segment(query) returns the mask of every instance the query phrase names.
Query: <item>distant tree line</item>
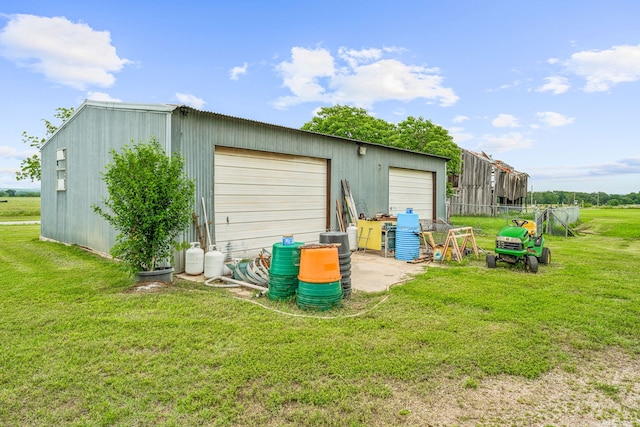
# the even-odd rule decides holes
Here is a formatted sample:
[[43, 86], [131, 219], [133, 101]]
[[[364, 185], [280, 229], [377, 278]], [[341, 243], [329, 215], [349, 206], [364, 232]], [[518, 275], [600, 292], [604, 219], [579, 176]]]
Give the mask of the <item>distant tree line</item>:
[[5, 189], [0, 189], [0, 197], [40, 197], [40, 191], [34, 190], [25, 190]]
[[640, 192], [633, 192], [626, 195], [610, 194], [603, 192], [595, 192], [589, 193], [561, 191], [545, 191], [541, 192], [533, 192], [533, 197], [531, 192], [528, 193], [527, 202], [531, 203], [532, 200], [535, 205], [577, 205], [586, 207], [597, 206], [616, 206], [640, 204]]

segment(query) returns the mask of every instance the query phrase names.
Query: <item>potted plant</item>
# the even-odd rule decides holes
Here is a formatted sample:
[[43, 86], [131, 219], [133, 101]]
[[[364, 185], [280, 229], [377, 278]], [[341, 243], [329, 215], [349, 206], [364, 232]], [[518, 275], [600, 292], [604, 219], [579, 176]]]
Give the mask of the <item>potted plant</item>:
[[103, 199], [104, 208], [93, 204], [94, 211], [108, 221], [117, 231], [116, 243], [110, 251], [111, 255], [122, 261], [125, 268], [136, 275], [136, 281], [172, 281], [173, 268], [166, 261], [173, 259], [174, 250], [178, 249], [175, 240], [178, 234], [187, 228], [192, 219], [192, 205], [194, 198], [194, 182], [185, 175], [183, 157], [175, 152], [170, 157], [153, 136], [146, 142], [127, 144], [119, 153], [112, 149], [111, 153], [113, 158], [102, 174], [103, 180], [107, 185], [108, 197]]

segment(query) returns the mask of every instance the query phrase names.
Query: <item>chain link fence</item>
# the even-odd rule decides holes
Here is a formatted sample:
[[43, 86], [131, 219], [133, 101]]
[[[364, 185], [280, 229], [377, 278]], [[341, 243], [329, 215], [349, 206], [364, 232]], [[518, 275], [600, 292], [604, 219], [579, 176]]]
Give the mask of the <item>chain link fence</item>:
[[576, 206], [571, 207], [566, 207], [539, 209], [535, 214], [535, 219], [538, 230], [543, 230], [544, 233], [551, 235], [558, 235], [567, 237], [576, 235], [576, 231], [573, 227], [579, 222], [580, 216], [580, 208]]
[[536, 222], [536, 228], [539, 233], [545, 233], [551, 235], [557, 235], [572, 236], [576, 234], [574, 227], [579, 221], [580, 217], [580, 208], [576, 206], [549, 208], [542, 208], [535, 206], [507, 206], [473, 205], [452, 203], [448, 205], [448, 222], [450, 222], [451, 215], [458, 216], [481, 216], [500, 217], [505, 218], [505, 224], [509, 225], [514, 218], [533, 220]]
[[533, 217], [536, 207], [532, 206], [500, 205], [476, 205], [456, 203], [448, 203], [448, 208], [449, 218], [451, 215], [458, 216], [480, 216], [503, 217], [513, 217], [526, 216]]

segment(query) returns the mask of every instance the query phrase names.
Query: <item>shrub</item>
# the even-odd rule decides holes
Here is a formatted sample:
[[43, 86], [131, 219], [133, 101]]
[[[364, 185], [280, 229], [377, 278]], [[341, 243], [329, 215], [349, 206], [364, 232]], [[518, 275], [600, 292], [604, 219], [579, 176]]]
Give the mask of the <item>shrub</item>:
[[113, 159], [102, 174], [110, 197], [102, 199], [106, 209], [93, 205], [94, 211], [107, 220], [117, 231], [116, 243], [110, 251], [111, 255], [123, 261], [127, 269], [132, 272], [156, 270], [162, 263], [171, 258], [176, 246], [174, 238], [190, 224], [194, 194], [194, 182], [185, 175], [183, 157], [176, 153], [169, 157], [157, 140], [153, 136], [149, 141], [136, 143], [132, 146], [126, 145], [121, 152], [111, 151]]

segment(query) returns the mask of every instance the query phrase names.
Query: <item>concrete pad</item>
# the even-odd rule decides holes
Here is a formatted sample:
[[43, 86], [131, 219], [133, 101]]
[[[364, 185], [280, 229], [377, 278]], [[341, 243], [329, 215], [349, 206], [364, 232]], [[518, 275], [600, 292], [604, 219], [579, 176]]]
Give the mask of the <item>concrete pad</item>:
[[415, 264], [389, 257], [385, 258], [376, 252], [353, 252], [351, 258], [351, 289], [368, 292], [379, 292], [388, 289], [391, 285], [411, 279], [414, 276], [425, 271], [427, 263], [417, 263]]
[[[433, 264], [424, 262], [422, 263], [409, 263], [405, 261], [401, 261], [391, 257], [386, 258], [376, 251], [368, 251], [364, 254], [362, 251], [352, 252], [351, 259], [351, 286], [352, 290], [368, 292], [379, 292], [387, 290], [391, 285], [411, 279], [412, 277], [425, 271], [426, 267]], [[192, 276], [184, 273], [174, 275], [181, 279], [197, 282], [204, 283], [205, 279], [203, 274]], [[238, 288], [228, 288], [234, 292], [238, 292]], [[252, 293], [243, 288], [241, 291]]]

